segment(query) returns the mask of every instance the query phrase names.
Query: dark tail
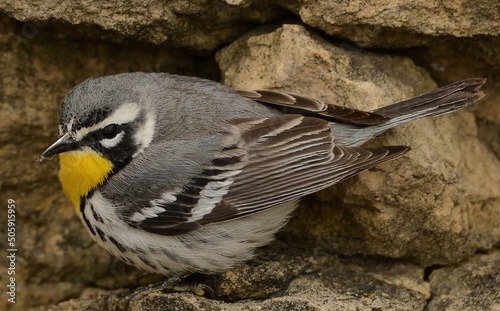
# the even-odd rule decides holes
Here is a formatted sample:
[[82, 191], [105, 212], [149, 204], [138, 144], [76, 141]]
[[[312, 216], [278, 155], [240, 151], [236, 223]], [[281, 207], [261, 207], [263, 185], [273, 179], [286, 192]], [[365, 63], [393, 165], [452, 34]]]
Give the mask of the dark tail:
[[486, 82], [486, 79], [480, 78], [469, 79], [453, 83], [416, 97], [375, 110], [373, 112], [389, 117], [389, 121], [380, 126], [386, 129], [418, 118], [439, 115], [449, 113], [467, 106], [482, 98], [484, 94], [480, 89], [482, 85]]
[[487, 80], [482, 78], [471, 78], [444, 86], [428, 93], [369, 112], [382, 117], [387, 121], [378, 124], [362, 126], [361, 129], [358, 125], [346, 123], [332, 123], [332, 127], [337, 143], [353, 146], [360, 146], [372, 138], [395, 126], [423, 117], [445, 114], [465, 107], [473, 103], [482, 98], [485, 94], [479, 89]]

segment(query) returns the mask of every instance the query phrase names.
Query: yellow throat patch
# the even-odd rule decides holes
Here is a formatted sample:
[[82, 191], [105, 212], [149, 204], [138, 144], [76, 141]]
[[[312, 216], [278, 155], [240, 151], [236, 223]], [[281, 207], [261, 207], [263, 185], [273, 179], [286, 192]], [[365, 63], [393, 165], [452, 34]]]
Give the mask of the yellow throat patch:
[[101, 184], [102, 184], [111, 171], [113, 167], [111, 162], [94, 151], [72, 151], [59, 154], [60, 166], [59, 174], [58, 175], [64, 192], [74, 206], [76, 212], [80, 214], [80, 202], [81, 198], [89, 193], [92, 189]]

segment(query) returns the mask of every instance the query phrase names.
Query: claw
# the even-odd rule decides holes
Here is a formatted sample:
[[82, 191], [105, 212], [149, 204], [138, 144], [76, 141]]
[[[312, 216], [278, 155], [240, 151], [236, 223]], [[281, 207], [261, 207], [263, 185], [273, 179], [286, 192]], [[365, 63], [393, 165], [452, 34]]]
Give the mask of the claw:
[[190, 292], [196, 295], [201, 297], [202, 296], [208, 297], [213, 299], [215, 297], [215, 293], [214, 291], [209, 285], [200, 283], [193, 283], [189, 284], [178, 284], [176, 285], [171, 289], [177, 292]]
[[[208, 295], [208, 298], [213, 299], [215, 298], [215, 292], [213, 289], [213, 288], [206, 284], [197, 284], [198, 287], [199, 285], [199, 290], [203, 292], [203, 294], [198, 296], [203, 296], [207, 297]], [[196, 292], [195, 292], [196, 294], [198, 293]]]
[[142, 288], [139, 288], [129, 295], [123, 298], [120, 304], [121, 306], [126, 308], [132, 301], [140, 300], [142, 298], [154, 292], [169, 293], [189, 292], [194, 294], [200, 296], [206, 297], [212, 299], [215, 297], [215, 292], [209, 285], [200, 283], [189, 283], [185, 281], [183, 282], [184, 277], [175, 277], [162, 282], [154, 283]]

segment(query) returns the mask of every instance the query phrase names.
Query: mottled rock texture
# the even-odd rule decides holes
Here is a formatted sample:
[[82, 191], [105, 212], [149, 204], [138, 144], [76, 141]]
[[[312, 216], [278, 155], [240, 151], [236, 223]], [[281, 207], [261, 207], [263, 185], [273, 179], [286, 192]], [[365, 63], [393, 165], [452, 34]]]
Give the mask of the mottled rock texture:
[[[247, 1], [243, 0], [161, 1], [47, 1], [0, 1], [0, 117], [0, 193], [4, 207], [9, 197], [16, 201], [16, 304], [7, 303], [7, 294], [0, 302], [1, 310], [220, 310], [499, 310], [500, 178], [500, 4], [488, 0], [440, 2], [392, 0], [382, 1]], [[289, 225], [278, 236], [278, 241], [259, 251], [257, 259], [218, 276], [196, 276], [186, 281], [207, 284], [214, 290], [213, 300], [188, 293], [145, 292], [135, 288], [153, 281], [140, 277], [140, 272], [115, 260], [91, 241], [62, 193], [56, 177], [57, 160], [37, 165], [34, 160], [57, 135], [60, 100], [71, 87], [87, 78], [128, 71], [160, 71], [212, 78], [239, 89], [266, 88], [307, 94], [329, 102], [370, 110], [404, 99], [460, 79], [477, 76], [488, 77], [485, 100], [463, 111], [437, 118], [421, 120], [390, 131], [369, 143], [373, 146], [402, 144], [412, 146], [412, 151], [400, 159], [387, 163], [305, 199]], [[6, 256], [1, 256], [0, 285], [9, 284]], [[2, 237], [6, 236], [6, 207], [0, 215]], [[0, 239], [0, 248], [7, 250], [6, 238]]]

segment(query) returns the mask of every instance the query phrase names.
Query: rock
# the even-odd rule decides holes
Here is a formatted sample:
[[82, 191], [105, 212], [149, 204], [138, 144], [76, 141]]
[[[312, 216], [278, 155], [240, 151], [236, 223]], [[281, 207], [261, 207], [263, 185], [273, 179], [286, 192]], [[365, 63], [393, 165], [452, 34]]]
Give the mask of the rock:
[[72, 299], [68, 300], [56, 305], [52, 305], [48, 306], [27, 309], [33, 311], [76, 311], [87, 310], [91, 311], [104, 310], [119, 310], [120, 305], [119, 302], [120, 302], [119, 297], [125, 295], [124, 291], [120, 290], [114, 291], [96, 290], [91, 294], [84, 292], [80, 297], [76, 299]]
[[139, 1], [115, 2], [88, 1], [84, 2], [76, 1], [45, 1], [30, 5], [16, 1], [5, 1], [0, 4], [0, 10], [21, 21], [36, 21], [41, 22], [49, 20], [77, 26], [86, 25], [81, 31], [87, 31], [91, 28], [94, 35], [101, 36], [111, 40], [121, 40], [127, 37], [156, 44], [165, 43], [170, 46], [185, 47], [202, 50], [212, 50], [222, 43], [227, 42], [239, 35], [251, 29], [255, 24], [276, 19], [282, 11], [264, 1], [254, 1], [242, 3], [237, 1], [203, 0], [194, 2], [178, 1], [170, 1], [166, 2], [157, 0], [144, 2]]
[[[425, 266], [458, 262], [481, 248], [490, 248], [500, 237], [500, 221], [498, 209], [500, 202], [500, 162], [477, 140], [477, 131], [473, 115], [464, 110], [450, 115], [417, 121], [390, 131], [369, 145], [373, 146], [406, 144], [412, 147], [412, 151], [400, 159], [374, 168], [352, 179], [321, 192], [299, 210], [285, 230], [293, 241], [321, 242], [323, 246], [341, 254], [350, 255], [356, 254], [377, 255], [395, 258], [405, 258]], [[217, 58], [226, 84], [239, 89], [276, 89], [307, 95], [338, 104], [369, 110], [412, 97], [435, 87], [427, 74], [407, 58], [371, 53], [340, 44], [332, 44], [298, 25], [285, 25], [273, 29], [263, 29], [247, 34], [219, 52]]]
[[430, 275], [429, 281], [433, 295], [428, 305], [426, 310], [431, 311], [438, 310], [442, 311], [453, 310], [496, 310], [500, 309], [500, 293], [499, 289], [500, 281], [500, 250], [495, 250], [488, 253], [475, 255], [459, 265], [441, 268], [434, 270]]
[[479, 105], [474, 105], [466, 110], [473, 112], [476, 116], [476, 121], [478, 129], [478, 137], [493, 153], [496, 157], [500, 159], [500, 105], [498, 105], [500, 98], [500, 78], [498, 74], [500, 67], [500, 40], [496, 37], [477, 38], [479, 39], [467, 39], [454, 41], [447, 44], [433, 44], [429, 45], [424, 49], [417, 49], [408, 53], [419, 65], [424, 66], [429, 73], [441, 84], [447, 84], [467, 77], [480, 76], [488, 78], [487, 82], [483, 89], [486, 95]]
[[432, 37], [471, 37], [477, 35], [499, 36], [500, 32], [500, 12], [498, 4], [493, 4], [486, 0], [478, 0], [466, 2], [450, 2], [437, 4], [423, 0], [411, 1], [396, 0], [379, 2], [367, 2], [359, 0], [346, 2], [336, 1], [326, 1], [302, 0], [298, 1], [281, 1], [282, 4], [300, 16], [303, 22], [332, 36], [343, 38], [365, 47], [403, 47], [420, 46], [429, 43], [438, 43]]
[[328, 256], [305, 256], [304, 252], [300, 252], [289, 247], [281, 243], [275, 242], [269, 246], [258, 250], [256, 258], [247, 264], [217, 275], [207, 276], [199, 278], [196, 283], [206, 284], [213, 289], [215, 298], [226, 301], [235, 301], [247, 299], [251, 299], [258, 300], [267, 298], [282, 291], [286, 285], [293, 279], [304, 273], [309, 273], [318, 269], [318, 266], [327, 264], [329, 259]]
[[159, 0], [144, 2], [130, 1], [126, 2], [68, 1], [46, 1], [30, 5], [17, 1], [10, 0], [0, 3], [0, 10], [19, 20], [43, 22], [51, 21], [78, 26], [83, 33], [91, 30], [94, 35], [103, 36], [111, 40], [119, 40], [127, 37], [155, 43], [166, 43], [171, 46], [208, 50], [213, 50], [222, 43], [228, 42], [259, 24], [282, 19], [291, 12], [300, 18], [304, 23], [333, 36], [347, 39], [361, 46], [380, 47], [412, 47], [434, 42], [436, 37], [470, 37], [480, 35], [494, 36], [500, 34], [498, 5], [485, 0], [478, 0], [466, 2], [432, 3], [422, 0], [410, 2], [399, 0], [367, 3], [359, 0], [347, 3], [336, 1], [313, 1], [309, 0], [268, 2], [260, 0], [205, 0], [187, 3], [179, 0], [165, 3]]
[[[298, 271], [307, 265], [311, 269], [308, 273], [299, 275], [281, 284], [279, 292], [259, 299], [247, 299], [229, 303], [222, 300], [209, 299], [189, 293], [164, 293], [160, 290], [146, 291], [142, 288], [131, 293], [111, 291], [96, 291], [92, 297], [88, 293], [82, 297], [48, 307], [36, 309], [39, 311], [100, 310], [104, 308], [116, 310], [152, 311], [157, 310], [165, 311], [172, 310], [182, 311], [213, 310], [291, 310], [363, 310], [422, 310], [430, 294], [428, 283], [423, 281], [424, 269], [411, 264], [383, 259], [346, 258], [332, 261], [332, 257], [324, 253], [320, 255], [308, 253], [300, 259], [296, 255], [293, 263], [269, 249], [269, 252], [261, 251], [261, 255], [274, 257], [278, 266], [291, 267]], [[275, 273], [261, 273], [263, 266], [274, 266], [263, 261], [257, 265], [251, 265], [230, 271], [235, 276], [240, 277], [238, 281], [249, 287], [248, 293], [252, 294], [252, 289], [258, 289], [259, 284], [268, 284], [273, 282]], [[226, 278], [213, 290], [217, 293], [221, 289], [226, 288], [228, 297], [238, 295], [239, 286], [232, 286], [233, 280]], [[284, 254], [290, 255], [290, 247]], [[241, 277], [257, 275], [246, 279]], [[284, 270], [278, 267], [277, 272]]]
[[487, 101], [485, 102], [484, 109], [478, 110], [476, 114], [478, 119], [478, 136], [490, 149], [497, 158], [500, 159], [500, 105], [497, 104], [500, 102], [500, 93], [499, 82], [492, 82], [492, 86]]

